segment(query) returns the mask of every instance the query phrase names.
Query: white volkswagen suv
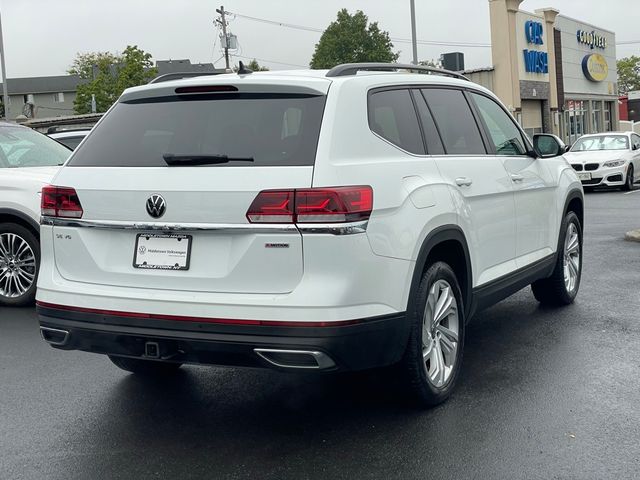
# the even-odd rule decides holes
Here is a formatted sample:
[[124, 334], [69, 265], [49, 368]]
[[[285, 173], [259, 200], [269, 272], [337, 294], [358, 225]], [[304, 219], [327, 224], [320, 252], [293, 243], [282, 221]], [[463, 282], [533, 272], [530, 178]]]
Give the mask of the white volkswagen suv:
[[[185, 363], [269, 367], [283, 370], [344, 371], [396, 365], [422, 405], [435, 405], [449, 396], [460, 372], [466, 324], [474, 313], [531, 284], [538, 301], [561, 306], [573, 302], [581, 281], [583, 191], [575, 172], [560, 155], [561, 147], [553, 136], [536, 136], [533, 144], [492, 93], [452, 72], [390, 64], [352, 64], [319, 71], [226, 74], [158, 83], [127, 90], [71, 157], [42, 196], [43, 259], [37, 298], [42, 337], [55, 348], [104, 353], [119, 367], [140, 374], [170, 373]], [[421, 70], [432, 75], [409, 73], [408, 69]]]

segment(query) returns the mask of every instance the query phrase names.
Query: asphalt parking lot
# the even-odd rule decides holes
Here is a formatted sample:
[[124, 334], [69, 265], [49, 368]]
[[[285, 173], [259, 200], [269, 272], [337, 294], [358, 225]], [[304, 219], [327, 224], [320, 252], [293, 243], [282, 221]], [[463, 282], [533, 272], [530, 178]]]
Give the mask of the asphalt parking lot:
[[569, 479], [638, 478], [640, 465], [640, 244], [622, 241], [625, 231], [640, 227], [640, 193], [596, 192], [587, 194], [584, 269], [580, 294], [575, 305], [558, 311], [540, 308], [528, 288], [479, 315], [469, 328], [461, 385], [448, 403], [429, 411], [412, 410], [385, 375], [313, 376], [284, 375], [268, 371], [190, 367], [168, 381], [142, 380], [119, 370], [101, 355], [53, 350], [40, 339], [33, 309], [0, 309], [0, 479], [153, 478], [333, 478], [488, 478]]

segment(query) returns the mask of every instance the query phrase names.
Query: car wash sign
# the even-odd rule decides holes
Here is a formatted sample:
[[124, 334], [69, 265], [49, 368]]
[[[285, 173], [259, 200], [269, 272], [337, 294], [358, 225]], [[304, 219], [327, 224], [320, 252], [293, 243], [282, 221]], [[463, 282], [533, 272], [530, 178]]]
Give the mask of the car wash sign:
[[544, 51], [531, 48], [531, 46], [540, 46], [544, 45], [543, 34], [543, 24], [537, 21], [527, 20], [524, 27], [526, 40], [529, 47], [523, 50], [525, 72], [535, 74], [548, 74], [549, 70], [548, 63], [548, 53]]

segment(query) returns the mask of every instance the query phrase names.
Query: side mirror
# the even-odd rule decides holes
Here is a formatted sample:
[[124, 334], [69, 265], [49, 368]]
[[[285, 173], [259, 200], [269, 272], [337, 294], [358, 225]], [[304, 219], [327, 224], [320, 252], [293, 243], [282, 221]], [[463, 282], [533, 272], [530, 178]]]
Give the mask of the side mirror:
[[632, 146], [632, 150], [636, 150], [640, 149], [640, 144], [633, 144]]
[[533, 137], [533, 142], [535, 153], [542, 158], [552, 158], [561, 155], [567, 151], [567, 147], [557, 136], [550, 134], [535, 134]]

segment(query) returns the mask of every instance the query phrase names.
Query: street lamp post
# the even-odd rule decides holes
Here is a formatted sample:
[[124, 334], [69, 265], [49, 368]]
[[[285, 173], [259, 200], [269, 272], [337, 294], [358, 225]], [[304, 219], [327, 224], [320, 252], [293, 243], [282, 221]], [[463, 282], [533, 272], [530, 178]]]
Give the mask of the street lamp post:
[[1, 14], [0, 12], [0, 64], [2, 71], [3, 94], [4, 114], [5, 119], [8, 120], [10, 119], [9, 112], [9, 103], [8, 88], [6, 72], [5, 59], [5, 53], [3, 37], [2, 29]]
[[412, 43], [413, 54], [413, 58], [412, 63], [416, 66], [418, 63], [416, 29], [415, 5], [415, 0], [410, 0], [411, 16]]

